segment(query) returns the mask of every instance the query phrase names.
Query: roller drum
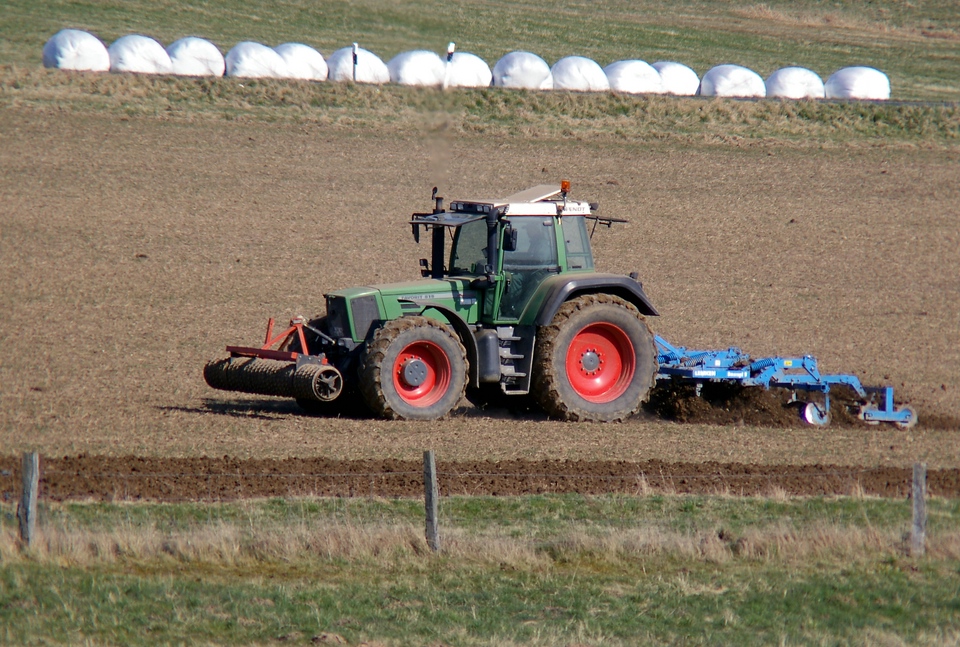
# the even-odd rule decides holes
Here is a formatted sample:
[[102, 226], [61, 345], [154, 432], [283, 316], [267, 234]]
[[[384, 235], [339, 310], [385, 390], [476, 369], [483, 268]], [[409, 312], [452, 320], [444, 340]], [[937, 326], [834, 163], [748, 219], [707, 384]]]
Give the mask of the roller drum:
[[[216, 389], [262, 395], [321, 401], [330, 401], [338, 396], [342, 387], [342, 378], [336, 369], [328, 365], [307, 364], [297, 367], [295, 363], [267, 359], [234, 357], [208, 362], [204, 368], [204, 377], [208, 385]], [[331, 387], [331, 378], [340, 378], [333, 380]]]
[[267, 359], [235, 357], [208, 362], [204, 368], [204, 377], [208, 385], [216, 389], [254, 394], [287, 397], [294, 397], [294, 375], [297, 367], [293, 363]]
[[294, 397], [300, 400], [314, 400], [322, 402], [330, 402], [339, 396], [343, 388], [343, 377], [339, 370], [330, 365], [305, 364], [296, 369], [293, 379]]

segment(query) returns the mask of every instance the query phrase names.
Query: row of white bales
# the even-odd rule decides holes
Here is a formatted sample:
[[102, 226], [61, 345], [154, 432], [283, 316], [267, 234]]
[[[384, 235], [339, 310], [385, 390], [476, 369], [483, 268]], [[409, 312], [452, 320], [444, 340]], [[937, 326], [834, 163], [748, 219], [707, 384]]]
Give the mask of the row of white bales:
[[872, 67], [846, 67], [832, 74], [825, 84], [813, 70], [797, 67], [780, 68], [765, 80], [747, 67], [725, 64], [711, 68], [701, 79], [689, 66], [666, 60], [650, 64], [640, 60], [621, 60], [602, 68], [593, 60], [579, 56], [563, 57], [551, 67], [535, 53], [516, 51], [506, 54], [491, 68], [474, 54], [457, 52], [451, 42], [445, 60], [432, 51], [419, 50], [400, 53], [386, 64], [373, 53], [355, 45], [339, 49], [325, 59], [315, 48], [299, 43], [285, 43], [274, 48], [248, 41], [237, 44], [224, 56], [212, 42], [198, 37], [181, 38], [165, 49], [158, 41], [143, 35], [123, 36], [107, 48], [97, 37], [85, 31], [65, 29], [52, 36], [43, 48], [43, 64], [49, 68], [191, 76], [227, 76], [243, 78], [284, 78], [449, 87], [499, 87], [591, 91], [736, 97], [825, 98], [884, 100], [891, 98], [888, 76]]

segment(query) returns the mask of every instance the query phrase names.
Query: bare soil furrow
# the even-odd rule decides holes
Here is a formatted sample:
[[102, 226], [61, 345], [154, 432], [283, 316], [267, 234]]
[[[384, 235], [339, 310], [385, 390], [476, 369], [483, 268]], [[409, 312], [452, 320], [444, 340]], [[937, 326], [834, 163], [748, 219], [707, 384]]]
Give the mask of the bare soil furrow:
[[[348, 497], [418, 497], [423, 495], [423, 463], [405, 460], [333, 460], [325, 458], [256, 459], [216, 458], [163, 458], [84, 456], [42, 458], [41, 498], [50, 501], [79, 500], [120, 501], [237, 500], [247, 498], [309, 496]], [[912, 470], [907, 468], [828, 465], [752, 465], [714, 462], [696, 463], [549, 460], [545, 461], [510, 460], [502, 461], [440, 461], [437, 465], [441, 494], [503, 496], [554, 493], [594, 495], [617, 493], [643, 495], [653, 493], [810, 496], [858, 495], [904, 498], [910, 493]], [[960, 468], [928, 471], [928, 490], [931, 495], [954, 498], [960, 496]], [[0, 458], [0, 493], [4, 500], [16, 500], [19, 486], [19, 458]]]

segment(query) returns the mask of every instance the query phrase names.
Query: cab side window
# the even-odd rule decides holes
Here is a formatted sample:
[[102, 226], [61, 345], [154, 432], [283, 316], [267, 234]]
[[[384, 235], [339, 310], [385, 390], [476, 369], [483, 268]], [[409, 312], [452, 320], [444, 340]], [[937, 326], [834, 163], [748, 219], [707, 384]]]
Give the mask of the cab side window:
[[517, 245], [514, 251], [505, 251], [503, 255], [503, 266], [504, 270], [517, 269], [541, 268], [556, 266], [558, 262], [557, 258], [556, 241], [552, 218], [528, 217], [517, 217], [510, 220], [510, 226], [517, 231]]
[[482, 274], [486, 262], [487, 230], [485, 221], [480, 220], [468, 223], [458, 229], [451, 249], [450, 270], [450, 275], [477, 274]]
[[509, 224], [517, 233], [516, 250], [503, 252], [503, 270], [509, 279], [501, 299], [500, 313], [503, 318], [518, 318], [542, 281], [551, 274], [559, 272], [556, 237], [553, 218], [531, 216], [511, 218]]
[[593, 270], [594, 267], [585, 220], [582, 216], [566, 216], [561, 219], [563, 236], [565, 243], [567, 270]]

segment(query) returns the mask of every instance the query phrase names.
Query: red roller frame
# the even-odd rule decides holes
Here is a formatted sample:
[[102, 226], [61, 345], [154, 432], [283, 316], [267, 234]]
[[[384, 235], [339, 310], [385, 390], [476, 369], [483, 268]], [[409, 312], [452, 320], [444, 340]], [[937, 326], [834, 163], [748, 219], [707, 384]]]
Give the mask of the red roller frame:
[[[252, 357], [295, 362], [300, 355], [309, 354], [290, 351], [275, 350], [270, 348], [279, 342], [282, 347], [292, 335], [297, 334], [300, 342], [300, 348], [306, 349], [307, 347], [304, 331], [304, 323], [302, 319], [291, 320], [290, 325], [287, 329], [273, 337], [274, 318], [269, 318], [263, 346], [259, 347], [226, 346], [226, 350], [234, 357]], [[327, 363], [324, 358], [323, 363]]]

